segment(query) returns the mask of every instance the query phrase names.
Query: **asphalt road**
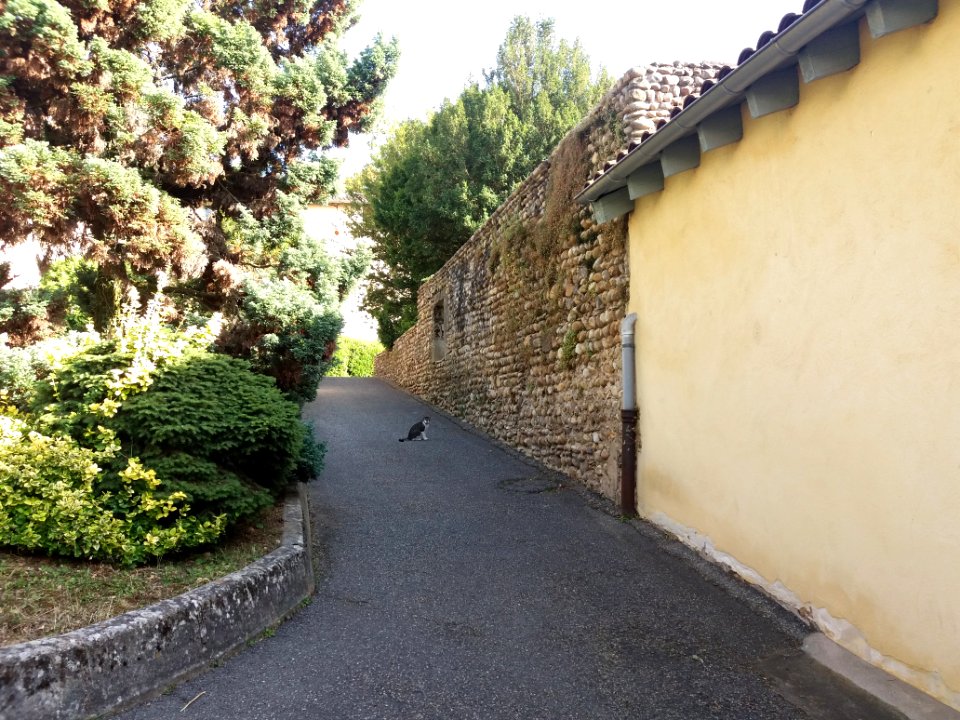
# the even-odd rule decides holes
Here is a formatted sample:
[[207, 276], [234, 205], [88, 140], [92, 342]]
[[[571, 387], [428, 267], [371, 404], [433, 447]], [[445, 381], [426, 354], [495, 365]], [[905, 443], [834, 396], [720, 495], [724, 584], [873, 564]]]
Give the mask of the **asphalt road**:
[[[539, 468], [377, 380], [326, 379], [305, 413], [328, 446], [327, 467], [310, 488], [322, 559], [315, 600], [269, 636], [208, 672], [121, 716], [124, 720], [463, 719], [676, 719], [727, 718], [743, 720], [823, 718], [875, 720], [894, 717], [806, 658], [799, 650], [805, 627], [653, 531], [622, 522], [577, 490], [555, 485]], [[396, 442], [423, 414], [434, 414], [426, 442]]]

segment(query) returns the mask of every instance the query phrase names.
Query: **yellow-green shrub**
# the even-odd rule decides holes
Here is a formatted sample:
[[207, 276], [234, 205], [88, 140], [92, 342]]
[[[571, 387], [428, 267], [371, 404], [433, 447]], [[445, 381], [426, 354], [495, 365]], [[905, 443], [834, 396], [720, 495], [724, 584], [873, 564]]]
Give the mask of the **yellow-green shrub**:
[[376, 341], [367, 341], [340, 336], [337, 341], [337, 349], [333, 356], [331, 364], [326, 374], [329, 377], [369, 377], [373, 375], [374, 369], [374, 357], [384, 350], [384, 346]]
[[223, 516], [201, 519], [190, 515], [182, 493], [174, 493], [161, 497], [156, 492], [160, 483], [153, 472], [144, 468], [135, 458], [128, 459], [124, 468], [116, 475], [117, 487], [111, 491], [98, 487], [101, 474], [100, 463], [116, 453], [117, 447], [99, 452], [84, 448], [68, 437], [52, 437], [30, 430], [23, 420], [0, 414], [0, 539], [4, 545], [28, 551], [133, 564], [214, 541], [223, 533], [226, 524]]
[[[132, 564], [218, 540], [231, 524], [250, 517], [269, 504], [294, 480], [312, 478], [322, 463], [322, 449], [299, 418], [299, 405], [285, 398], [271, 378], [251, 372], [249, 363], [208, 351], [215, 333], [212, 326], [179, 331], [163, 324], [158, 299], [153, 299], [142, 317], [132, 301], [104, 337], [92, 333], [86, 342], [72, 343], [46, 364], [42, 376], [17, 399], [0, 393], [0, 545], [32, 551]], [[19, 409], [7, 404], [19, 399]]]

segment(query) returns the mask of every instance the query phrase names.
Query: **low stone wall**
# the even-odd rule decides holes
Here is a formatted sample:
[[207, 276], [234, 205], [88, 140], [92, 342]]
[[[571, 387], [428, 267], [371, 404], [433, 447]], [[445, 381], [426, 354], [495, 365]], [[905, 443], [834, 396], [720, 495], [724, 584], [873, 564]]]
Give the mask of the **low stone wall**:
[[611, 90], [592, 113], [560, 143], [549, 159], [540, 165], [464, 246], [419, 289], [417, 324], [376, 360], [376, 374], [419, 396], [604, 495], [615, 497], [619, 483], [620, 425], [620, 368], [619, 325], [624, 315], [628, 287], [624, 220], [597, 226], [589, 211], [572, 200], [590, 175], [655, 124], [717, 72], [720, 66], [671, 64], [632, 69]]
[[278, 549], [240, 571], [172, 599], [76, 631], [0, 649], [0, 718], [7, 720], [86, 720], [134, 703], [198, 671], [283, 619], [314, 591], [307, 493], [301, 484], [298, 494], [286, 500], [283, 542]]

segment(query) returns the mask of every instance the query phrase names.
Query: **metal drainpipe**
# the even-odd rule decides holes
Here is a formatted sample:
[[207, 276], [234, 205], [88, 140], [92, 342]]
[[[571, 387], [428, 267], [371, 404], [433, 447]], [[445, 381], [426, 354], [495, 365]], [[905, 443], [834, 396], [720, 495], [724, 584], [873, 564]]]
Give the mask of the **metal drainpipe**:
[[636, 313], [631, 313], [625, 317], [620, 326], [622, 354], [622, 407], [621, 411], [622, 431], [620, 492], [620, 505], [622, 514], [626, 516], [636, 516], [636, 470], [637, 436], [636, 430], [638, 414], [637, 410], [635, 380], [635, 340], [634, 330], [637, 317]]

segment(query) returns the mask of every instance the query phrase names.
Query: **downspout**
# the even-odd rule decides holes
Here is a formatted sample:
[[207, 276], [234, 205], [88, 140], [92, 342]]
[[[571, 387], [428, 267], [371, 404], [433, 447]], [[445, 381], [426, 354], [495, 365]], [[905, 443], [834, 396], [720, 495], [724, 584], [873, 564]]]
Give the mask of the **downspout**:
[[620, 326], [622, 355], [622, 407], [621, 412], [622, 434], [621, 458], [620, 499], [621, 513], [625, 516], [636, 516], [636, 474], [637, 434], [636, 430], [638, 414], [637, 409], [635, 379], [635, 334], [634, 330], [637, 317], [636, 313], [631, 313], [625, 317]]

